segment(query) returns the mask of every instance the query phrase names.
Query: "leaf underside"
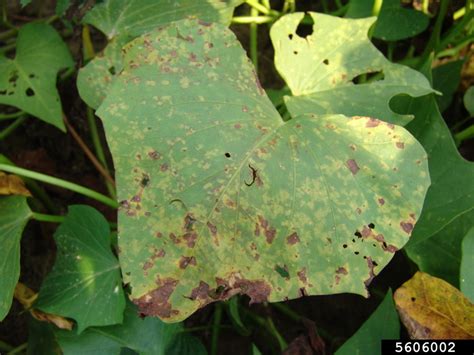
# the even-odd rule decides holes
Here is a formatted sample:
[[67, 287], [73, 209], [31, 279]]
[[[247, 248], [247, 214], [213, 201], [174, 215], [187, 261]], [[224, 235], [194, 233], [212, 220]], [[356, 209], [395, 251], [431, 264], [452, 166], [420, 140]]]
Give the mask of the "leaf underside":
[[306, 114], [284, 122], [264, 92], [244, 51], [231, 31], [221, 25], [185, 20], [164, 26], [133, 41], [125, 47], [125, 66], [98, 112], [103, 121], [116, 168], [119, 200], [119, 235], [120, 259], [125, 283], [131, 283], [131, 297], [143, 313], [158, 316], [168, 322], [180, 321], [210, 302], [227, 298], [237, 293], [247, 293], [253, 302], [278, 301], [308, 295], [350, 292], [367, 295], [366, 286], [407, 241], [419, 214], [429, 181], [425, 154], [422, 148], [404, 128], [370, 118]]
[[304, 38], [297, 35], [297, 28], [304, 15], [303, 13], [296, 13], [284, 16], [272, 26], [270, 34], [275, 50], [275, 65], [280, 74], [285, 80], [293, 95], [285, 97], [286, 106], [293, 116], [305, 113], [324, 114], [336, 113], [351, 116], [357, 115], [375, 117], [387, 122], [403, 125], [409, 122], [413, 117], [408, 115], [400, 115], [390, 110], [389, 103], [395, 95], [404, 94], [416, 97], [433, 92], [428, 81], [421, 73], [404, 66], [391, 63], [370, 41], [367, 34], [376, 18], [356, 19], [345, 19], [309, 12], [314, 22], [312, 34]]

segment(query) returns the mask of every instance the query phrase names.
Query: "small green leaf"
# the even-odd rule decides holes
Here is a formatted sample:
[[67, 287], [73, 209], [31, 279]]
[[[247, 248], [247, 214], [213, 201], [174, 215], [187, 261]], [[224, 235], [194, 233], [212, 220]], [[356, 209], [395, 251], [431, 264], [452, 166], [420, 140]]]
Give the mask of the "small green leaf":
[[43, 283], [35, 307], [45, 312], [61, 315], [76, 320], [79, 334], [88, 326], [114, 324], [122, 322], [123, 310], [125, 306], [125, 300], [122, 288], [118, 261], [113, 254], [110, 247], [110, 233], [108, 224], [104, 217], [94, 209], [88, 206], [71, 206], [67, 216], [54, 235], [58, 250], [54, 267]]
[[442, 96], [436, 96], [437, 103], [441, 112], [445, 111], [451, 103], [453, 96], [457, 89], [460, 83], [461, 77], [461, 71], [465, 60], [455, 60], [457, 61], [452, 61], [437, 67], [433, 69], [432, 75], [433, 77], [433, 87], [437, 90], [442, 93]]
[[400, 324], [398, 316], [392, 296], [392, 292], [390, 289], [381, 303], [357, 332], [340, 347], [335, 354], [337, 355], [370, 354], [380, 354], [381, 340], [386, 339], [398, 339], [400, 335]]
[[8, 312], [11, 306], [15, 287], [19, 279], [20, 271], [20, 242], [23, 230], [25, 226], [32, 214], [24, 196], [10, 196], [6, 197], [0, 197], [0, 276], [0, 307], [0, 321], [4, 319]]
[[[313, 33], [305, 38], [300, 37], [296, 32], [299, 22], [304, 18], [304, 13], [294, 13], [281, 18], [272, 26], [271, 37], [275, 50], [275, 65], [294, 95], [285, 98], [288, 109], [293, 116], [305, 113], [324, 114], [343, 114], [347, 116], [365, 116], [374, 117], [387, 122], [404, 125], [413, 117], [394, 113], [389, 106], [390, 101], [395, 95], [404, 94], [417, 97], [432, 92], [429, 83], [423, 75], [407, 67], [389, 62], [372, 44], [366, 34], [376, 18], [362, 19], [343, 19], [323, 14], [309, 13], [314, 20]], [[354, 85], [353, 80], [361, 80], [365, 74], [375, 75], [371, 81]]]
[[65, 131], [62, 115], [62, 111], [60, 99], [56, 86], [56, 79], [58, 71], [65, 68], [71, 67], [74, 63], [67, 47], [53, 27], [42, 23], [29, 23], [21, 28], [18, 35], [16, 55], [13, 60], [0, 55], [0, 103], [16, 107], [36, 117]]
[[20, 3], [22, 7], [24, 7], [31, 3], [33, 1], [31, 0], [20, 0]]
[[206, 0], [197, 2], [193, 0], [176, 1], [168, 0], [139, 0], [131, 2], [127, 0], [108, 0], [96, 6], [84, 16], [84, 22], [97, 28], [107, 36], [109, 43], [105, 50], [83, 68], [79, 72], [77, 84], [80, 96], [90, 107], [97, 108], [106, 96], [108, 89], [116, 74], [123, 69], [121, 49], [124, 44], [137, 37], [163, 24], [193, 16], [209, 22], [220, 22], [229, 25], [235, 7], [240, 4], [242, 0]]
[[[191, 336], [180, 332], [184, 329], [181, 324], [176, 324], [168, 325], [155, 318], [146, 318], [142, 319], [138, 317], [136, 307], [127, 303], [123, 319], [123, 324], [105, 327], [90, 327], [79, 335], [72, 332], [57, 330], [55, 331], [57, 339], [65, 355], [80, 355], [84, 354], [111, 355], [120, 354], [122, 348], [130, 349], [142, 355], [157, 355], [180, 354], [184, 355], [205, 354], [202, 350], [203, 347], [198, 340]], [[177, 354], [176, 349], [182, 351]]]
[[470, 86], [466, 92], [463, 99], [464, 103], [465, 106], [470, 115], [474, 117], [474, 86]]
[[462, 257], [460, 273], [460, 288], [464, 295], [474, 302], [474, 228], [471, 228], [464, 238], [462, 245]]
[[[195, 20], [185, 20], [166, 25], [135, 40], [124, 48], [126, 64], [97, 113], [102, 118], [115, 164], [119, 199], [121, 203], [118, 220], [120, 259], [125, 281], [132, 289], [131, 297], [143, 313], [158, 316], [169, 322], [181, 320], [208, 303], [240, 293], [247, 293], [253, 302], [274, 302], [308, 295], [352, 292], [366, 295], [366, 286], [378, 272], [406, 242], [421, 211], [422, 203], [429, 182], [425, 151], [404, 128], [369, 118], [306, 114], [284, 122], [262, 89], [248, 58], [232, 32], [220, 24], [202, 24]], [[284, 268], [289, 276], [284, 278], [274, 267]]]
[[401, 7], [401, 0], [383, 0], [374, 31], [374, 37], [389, 41], [396, 41], [416, 36], [422, 32], [425, 31], [429, 24], [429, 17], [422, 12], [412, 9]]
[[57, 0], [56, 3], [56, 9], [55, 11], [58, 16], [62, 16], [71, 5], [71, 0]]
[[462, 250], [462, 242], [465, 236], [474, 224], [474, 212], [470, 212], [460, 216], [441, 230], [427, 239], [424, 239], [418, 242], [415, 240], [409, 243], [405, 248], [408, 255], [418, 266], [420, 271], [426, 272], [431, 275], [445, 280], [455, 287], [459, 288], [460, 273]]

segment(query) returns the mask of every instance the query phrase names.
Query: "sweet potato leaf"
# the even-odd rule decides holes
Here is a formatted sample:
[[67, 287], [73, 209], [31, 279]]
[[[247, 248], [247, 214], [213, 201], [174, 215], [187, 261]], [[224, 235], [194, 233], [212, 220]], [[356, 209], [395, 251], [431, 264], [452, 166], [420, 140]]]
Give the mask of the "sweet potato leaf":
[[380, 350], [380, 344], [382, 339], [397, 339], [400, 335], [400, 325], [399, 320], [392, 296], [392, 292], [390, 289], [381, 303], [377, 308], [351, 338], [350, 338], [340, 347], [334, 355], [370, 354], [377, 354]]
[[[464, 238], [462, 244], [462, 256], [460, 274], [460, 288], [463, 293], [474, 303], [474, 228], [471, 228]], [[474, 223], [470, 225], [474, 225]]]
[[181, 324], [166, 324], [155, 318], [149, 318], [142, 319], [138, 316], [136, 307], [130, 304], [127, 304], [124, 315], [123, 324], [105, 327], [92, 327], [85, 330], [82, 334], [78, 335], [73, 332], [69, 332], [58, 330], [54, 331], [61, 348], [65, 355], [80, 355], [85, 353], [89, 354], [106, 355], [117, 355], [121, 354], [122, 349], [128, 349], [133, 351], [142, 355], [169, 355], [167, 354], [198, 355], [205, 354], [205, 348], [202, 352], [203, 346], [196, 338], [181, 332], [183, 328]]
[[474, 86], [470, 86], [466, 92], [463, 98], [463, 101], [466, 109], [472, 117], [473, 115], [474, 117]]
[[352, 292], [366, 295], [366, 285], [406, 242], [419, 215], [429, 180], [425, 153], [416, 140], [403, 128], [371, 118], [305, 114], [284, 122], [265, 94], [245, 53], [234, 35], [225, 26], [186, 20], [166, 25], [135, 40], [125, 47], [125, 65], [98, 112], [104, 123], [107, 137], [115, 162], [119, 201], [119, 235], [120, 259], [125, 282], [131, 284], [131, 297], [143, 313], [158, 316], [168, 322], [181, 320], [208, 303], [240, 293], [248, 293], [252, 302], [277, 301], [299, 297], [303, 294], [326, 294]]
[[[349, 116], [357, 115], [374, 117], [387, 122], [404, 125], [410, 120], [411, 116], [396, 114], [389, 107], [389, 100], [396, 95], [405, 94], [416, 97], [432, 92], [429, 83], [423, 75], [407, 67], [391, 63], [373, 46], [366, 34], [376, 18], [362, 19], [344, 19], [322, 14], [310, 13], [314, 22], [313, 33], [302, 39], [296, 32], [304, 13], [295, 13], [283, 17], [272, 26], [271, 37], [275, 50], [275, 65], [294, 95], [285, 97], [288, 109], [293, 116], [305, 113], [324, 114], [343, 114]], [[374, 76], [365, 83], [360, 83], [364, 74]]]
[[23, 230], [27, 222], [31, 216], [31, 211], [28, 207], [25, 196], [13, 196], [3, 197], [0, 197], [0, 260], [0, 321], [4, 319], [10, 309], [15, 288], [19, 278], [20, 272], [20, 242]]
[[414, 276], [400, 287], [394, 294], [394, 298], [397, 310], [403, 323], [407, 329], [410, 337], [414, 339], [472, 339], [474, 336], [474, 305], [458, 290], [445, 281], [422, 272], [417, 272]]
[[109, 43], [105, 50], [79, 71], [77, 86], [81, 97], [90, 107], [97, 108], [105, 97], [108, 89], [115, 76], [122, 68], [121, 47], [127, 42], [161, 25], [192, 16], [197, 17], [204, 21], [225, 23], [229, 25], [235, 6], [240, 4], [242, 0], [206, 0], [202, 1], [188, 0], [181, 1], [167, 0], [109, 0], [95, 6], [84, 18], [84, 22], [97, 28], [106, 35]]
[[119, 265], [110, 248], [110, 233], [108, 223], [100, 213], [91, 207], [78, 205], [69, 207], [69, 213], [54, 235], [58, 250], [54, 267], [41, 286], [38, 299], [34, 306], [45, 312], [61, 315], [76, 320], [79, 333], [89, 326], [114, 324], [122, 322], [125, 299], [122, 288]]
[[0, 55], [0, 104], [4, 104], [14, 106], [36, 117], [65, 131], [62, 115], [61, 103], [56, 86], [56, 78], [59, 70], [70, 67], [74, 64], [68, 48], [54, 28], [44, 23], [29, 23], [21, 28], [18, 35], [15, 59], [9, 59]]

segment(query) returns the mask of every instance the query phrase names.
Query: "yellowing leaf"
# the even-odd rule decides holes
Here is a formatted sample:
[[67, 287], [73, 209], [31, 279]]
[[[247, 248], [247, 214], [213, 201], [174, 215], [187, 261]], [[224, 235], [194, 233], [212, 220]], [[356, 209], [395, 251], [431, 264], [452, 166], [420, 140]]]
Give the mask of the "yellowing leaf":
[[9, 175], [5, 173], [0, 171], [0, 195], [16, 195], [31, 196], [31, 194], [25, 186], [23, 180], [19, 177], [15, 175]]
[[21, 303], [25, 309], [29, 310], [30, 313], [36, 320], [48, 322], [56, 325], [58, 328], [63, 329], [72, 330], [73, 326], [73, 322], [63, 317], [48, 313], [35, 309], [31, 308], [33, 303], [38, 298], [38, 294], [31, 289], [25, 285], [20, 282], [16, 285], [14, 295], [15, 299]]
[[443, 280], [418, 271], [414, 276], [397, 290], [394, 295], [395, 303], [401, 319], [408, 331], [411, 338], [418, 339], [474, 339], [474, 305], [458, 290]]

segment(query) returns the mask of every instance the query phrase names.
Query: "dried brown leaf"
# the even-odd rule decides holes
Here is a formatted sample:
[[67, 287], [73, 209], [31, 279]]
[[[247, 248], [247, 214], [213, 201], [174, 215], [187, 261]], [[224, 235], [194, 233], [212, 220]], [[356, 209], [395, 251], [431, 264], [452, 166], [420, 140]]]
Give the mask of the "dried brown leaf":
[[0, 195], [21, 195], [29, 197], [31, 194], [25, 186], [23, 180], [19, 177], [15, 175], [10, 175], [0, 171]]

